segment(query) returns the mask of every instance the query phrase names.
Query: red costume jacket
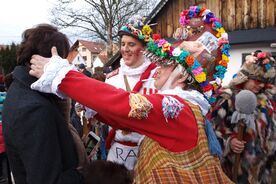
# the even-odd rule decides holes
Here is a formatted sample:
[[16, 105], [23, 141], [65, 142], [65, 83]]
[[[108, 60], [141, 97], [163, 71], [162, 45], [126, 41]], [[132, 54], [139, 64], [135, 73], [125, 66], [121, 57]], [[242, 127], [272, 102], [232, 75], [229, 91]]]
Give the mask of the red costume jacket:
[[141, 120], [129, 117], [128, 116], [131, 109], [129, 103], [129, 95], [130, 93], [99, 81], [87, 77], [75, 71], [71, 71], [66, 74], [66, 76], [59, 85], [59, 90], [75, 100], [86, 106], [91, 108], [98, 112], [98, 118], [102, 121], [116, 128], [134, 131], [147, 136], [158, 142], [163, 147], [173, 152], [180, 152], [194, 148], [197, 144], [198, 134], [196, 120], [191, 109], [184, 100], [177, 96], [172, 96], [184, 105], [178, 116], [173, 119], [166, 120], [163, 114], [162, 107], [162, 100], [164, 95], [159, 94], [143, 95], [152, 103], [153, 107], [148, 114], [148, 117]]

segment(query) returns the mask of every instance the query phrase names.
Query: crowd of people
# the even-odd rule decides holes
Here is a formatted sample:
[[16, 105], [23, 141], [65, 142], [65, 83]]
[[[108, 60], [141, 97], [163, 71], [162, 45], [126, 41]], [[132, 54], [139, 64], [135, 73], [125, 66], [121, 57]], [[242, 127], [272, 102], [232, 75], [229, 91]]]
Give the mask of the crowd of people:
[[182, 12], [180, 18], [181, 27], [176, 30], [174, 36], [176, 40], [173, 44], [153, 33], [150, 25], [144, 25], [143, 20], [140, 16], [135, 16], [119, 30], [121, 59], [119, 68], [106, 75], [99, 69], [92, 73], [85, 69], [85, 65], [80, 65], [78, 69], [66, 60], [69, 50], [68, 38], [51, 25], [41, 24], [24, 32], [23, 39], [17, 54], [17, 65], [12, 73], [12, 79], [7, 86], [8, 90], [4, 100], [3, 117], [3, 132], [9, 164], [15, 183], [65, 184], [74, 183], [99, 183], [137, 184], [154, 183], [213, 183], [220, 184], [237, 183], [241, 184], [252, 183], [272, 184], [272, 166], [275, 160], [276, 146], [276, 113], [275, 60], [269, 52], [257, 50], [248, 55], [237, 73], [226, 87], [221, 85], [230, 60], [228, 36], [221, 23], [210, 10], [199, 6], [192, 6]]

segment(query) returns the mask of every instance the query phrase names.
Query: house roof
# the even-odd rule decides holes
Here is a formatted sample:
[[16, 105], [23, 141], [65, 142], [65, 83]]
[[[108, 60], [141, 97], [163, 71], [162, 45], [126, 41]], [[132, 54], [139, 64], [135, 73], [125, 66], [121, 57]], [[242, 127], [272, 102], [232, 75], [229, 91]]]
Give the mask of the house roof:
[[[105, 44], [96, 42], [89, 41], [83, 40], [77, 40], [77, 42], [82, 44], [85, 47], [92, 53], [99, 53], [105, 48]], [[78, 43], [77, 45], [79, 45]]]
[[228, 34], [229, 40], [231, 45], [240, 44], [246, 44], [262, 42], [276, 42], [276, 27], [270, 27], [272, 28], [258, 29], [241, 30], [230, 32], [228, 32]]
[[[107, 54], [107, 50], [105, 48], [104, 50], [100, 52], [98, 56], [101, 61], [104, 65], [109, 61]], [[113, 44], [113, 53], [117, 53], [119, 49], [117, 45], [115, 44]]]
[[68, 55], [66, 59], [70, 62], [72, 62], [78, 54], [78, 51], [75, 50], [71, 50]]
[[118, 68], [120, 63], [119, 62], [122, 57], [121, 53], [120, 52], [119, 50], [115, 55], [112, 56], [109, 60], [104, 66], [107, 67], [112, 66], [112, 68], [113, 70], [117, 68], [117, 66]]
[[160, 11], [166, 4], [169, 0], [161, 0], [158, 4], [151, 12], [147, 18], [146, 18], [144, 23], [147, 24], [149, 24]]

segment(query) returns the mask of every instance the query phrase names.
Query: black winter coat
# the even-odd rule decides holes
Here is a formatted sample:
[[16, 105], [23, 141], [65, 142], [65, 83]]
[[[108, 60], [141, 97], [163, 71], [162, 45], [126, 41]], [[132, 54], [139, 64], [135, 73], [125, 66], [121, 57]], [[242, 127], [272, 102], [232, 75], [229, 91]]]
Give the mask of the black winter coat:
[[56, 96], [35, 91], [30, 88], [30, 85], [37, 79], [29, 75], [29, 69], [24, 66], [17, 66], [13, 72], [14, 80], [8, 90], [6, 99], [4, 103], [3, 116], [3, 130], [7, 153], [11, 168], [16, 184], [43, 184], [70, 183], [75, 184], [82, 183], [82, 177], [76, 169], [78, 162], [77, 152], [71, 135], [64, 118], [61, 112], [53, 101], [58, 100]]

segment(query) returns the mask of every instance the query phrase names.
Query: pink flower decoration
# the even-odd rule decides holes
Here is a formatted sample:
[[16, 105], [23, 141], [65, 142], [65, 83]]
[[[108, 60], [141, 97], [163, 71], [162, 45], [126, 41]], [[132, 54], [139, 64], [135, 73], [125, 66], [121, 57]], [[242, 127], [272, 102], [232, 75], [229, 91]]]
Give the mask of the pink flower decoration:
[[180, 20], [180, 24], [183, 26], [187, 25], [186, 24], [186, 17], [185, 16], [181, 16], [179, 22]]
[[257, 57], [260, 58], [265, 58], [266, 57], [266, 53], [265, 52], [261, 52], [257, 54]]
[[228, 44], [229, 42], [229, 40], [227, 39], [221, 38], [220, 40], [219, 38], [218, 45], [220, 46], [224, 44]]
[[163, 45], [167, 43], [168, 42], [164, 39], [161, 39], [158, 44], [158, 47], [162, 47]]
[[197, 6], [191, 6], [190, 9], [191, 10], [194, 12], [196, 11]]
[[193, 70], [192, 71], [193, 74], [196, 75], [200, 74], [203, 70], [202, 67], [199, 67]]

